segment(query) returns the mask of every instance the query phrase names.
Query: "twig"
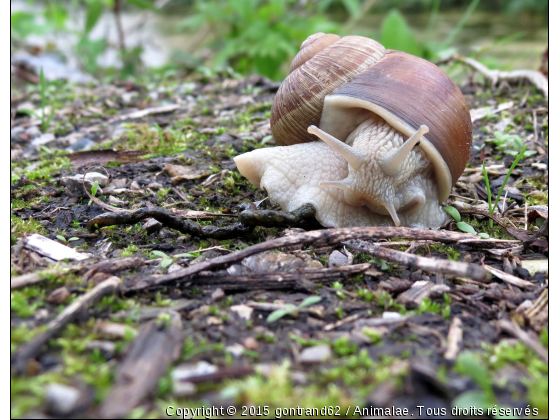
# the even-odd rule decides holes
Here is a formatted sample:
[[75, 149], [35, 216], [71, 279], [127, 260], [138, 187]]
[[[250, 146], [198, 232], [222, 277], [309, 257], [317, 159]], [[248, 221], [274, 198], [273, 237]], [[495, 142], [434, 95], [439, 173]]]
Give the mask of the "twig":
[[42, 346], [49, 340], [59, 333], [78, 313], [82, 309], [96, 301], [101, 297], [114, 291], [121, 282], [120, 278], [116, 277], [111, 277], [101, 283], [83, 295], [66, 308], [53, 320], [49, 323], [46, 331], [34, 337], [28, 342], [22, 345], [13, 356], [13, 365], [16, 372], [20, 373], [24, 372], [28, 360], [34, 358], [39, 352]]
[[545, 289], [539, 296], [539, 297], [534, 303], [531, 308], [529, 308], [525, 314], [526, 318], [530, 320], [538, 314], [547, 305], [549, 300], [548, 293], [548, 289]]
[[453, 58], [458, 61], [468, 65], [484, 76], [485, 78], [490, 80], [494, 87], [499, 81], [514, 81], [527, 80], [534, 85], [540, 90], [542, 91], [546, 99], [548, 99], [548, 79], [541, 73], [537, 71], [529, 70], [502, 71], [489, 69], [484, 65], [476, 60], [458, 55], [455, 55]]
[[350, 239], [384, 239], [397, 238], [440, 241], [446, 243], [470, 243], [478, 245], [493, 245], [497, 242], [517, 243], [519, 241], [486, 240], [471, 234], [443, 230], [437, 231], [423, 229], [403, 227], [355, 227], [351, 228], [328, 229], [312, 231], [279, 238], [254, 245], [227, 255], [220, 256], [171, 273], [156, 277], [152, 277], [139, 281], [136, 285], [124, 290], [125, 292], [138, 291], [179, 280], [184, 280], [191, 275], [239, 261], [247, 257], [272, 249], [300, 244], [320, 246], [334, 245]]
[[206, 226], [202, 226], [187, 219], [183, 219], [164, 209], [153, 207], [151, 208], [143, 208], [133, 211], [123, 211], [121, 210], [117, 213], [104, 213], [90, 220], [87, 225], [89, 230], [93, 230], [108, 226], [123, 224], [133, 224], [148, 218], [152, 218], [162, 223], [171, 228], [193, 236], [220, 239], [224, 239], [242, 236], [251, 232], [255, 228], [252, 226], [248, 226], [238, 223], [226, 227]]
[[305, 205], [291, 212], [281, 212], [269, 210], [245, 210], [238, 215], [239, 222], [228, 226], [221, 227], [211, 226], [202, 226], [197, 223], [179, 217], [162, 208], [154, 207], [138, 209], [134, 211], [120, 211], [116, 213], [103, 213], [90, 220], [87, 225], [88, 229], [93, 230], [106, 226], [121, 224], [132, 224], [148, 218], [152, 218], [176, 230], [193, 236], [216, 239], [224, 239], [235, 238], [246, 235], [252, 232], [256, 226], [279, 227], [294, 226], [314, 217], [315, 213], [314, 206]]
[[104, 167], [100, 166], [92, 166], [87, 169], [84, 174], [82, 179], [82, 183], [84, 190], [90, 199], [98, 205], [103, 208], [111, 212], [116, 212], [114, 213], [123, 212], [127, 210], [111, 206], [103, 202], [90, 193], [86, 187], [85, 181], [85, 177], [89, 171], [96, 168], [100, 168], [104, 170], [107, 175], [107, 182], [109, 182], [110, 176], [108, 172]]
[[115, 273], [138, 266], [144, 263], [143, 257], [125, 257], [95, 262], [91, 260], [87, 260], [78, 264], [28, 273], [11, 279], [11, 289], [16, 289], [24, 287], [44, 281], [51, 275], [56, 275], [60, 277], [66, 274], [77, 273], [88, 268], [88, 270], [83, 276], [83, 280], [87, 281], [92, 275], [98, 272], [105, 273]]
[[196, 277], [190, 280], [191, 285], [201, 287], [213, 287], [218, 286], [225, 290], [245, 290], [256, 289], [269, 290], [292, 289], [302, 284], [302, 280], [315, 281], [320, 281], [324, 283], [329, 283], [365, 272], [371, 265], [367, 263], [361, 264], [321, 269], [306, 269], [301, 271], [276, 273], [252, 273], [244, 275], [222, 275], [211, 273], [207, 274], [201, 273]]
[[178, 196], [186, 203], [190, 203], [190, 201], [178, 188], [174, 187], [172, 187], [172, 191]]
[[330, 331], [343, 325], [353, 322], [358, 319], [360, 315], [359, 314], [356, 314], [349, 316], [333, 323], [325, 325], [324, 330], [325, 331]]
[[343, 243], [352, 249], [380, 258], [408, 266], [413, 270], [422, 270], [436, 273], [449, 274], [454, 276], [467, 277], [477, 281], [488, 282], [490, 277], [482, 267], [473, 264], [448, 260], [442, 260], [418, 256], [404, 252], [385, 248], [359, 240], [350, 240]]
[[548, 364], [548, 353], [546, 349], [540, 344], [537, 337], [534, 337], [534, 334], [530, 334], [525, 331], [517, 324], [507, 319], [502, 319], [498, 321], [498, 326], [504, 331], [517, 338], [524, 344], [536, 353], [544, 362]]
[[182, 106], [179, 104], [171, 104], [155, 107], [149, 108], [114, 117], [105, 122], [109, 124], [125, 120], [135, 119], [139, 119], [151, 115], [163, 113], [168, 113], [179, 109]]
[[21, 288], [29, 286], [46, 280], [49, 275], [57, 275], [59, 276], [63, 273], [71, 273], [79, 271], [83, 267], [66, 267], [68, 268], [46, 270], [35, 272], [29, 273], [15, 277], [11, 279], [11, 288], [12, 290]]
[[142, 327], [138, 335], [131, 344], [129, 351], [117, 374], [113, 388], [104, 401], [100, 413], [102, 418], [120, 418], [126, 416], [133, 409], [148, 398], [148, 396], [156, 390], [160, 379], [165, 375], [171, 363], [177, 359], [180, 354], [183, 342], [181, 320], [180, 315], [174, 311], [169, 311], [169, 321], [167, 325], [161, 320], [152, 321]]
[[536, 285], [528, 281], [522, 279], [513, 275], [507, 273], [495, 268], [488, 265], [484, 265], [484, 267], [487, 271], [503, 281], [509, 284], [515, 285], [515, 286], [523, 288], [535, 288]]
[[451, 323], [448, 334], [447, 339], [447, 346], [444, 354], [444, 358], [449, 361], [455, 360], [460, 350], [463, 338], [463, 333], [462, 322], [459, 317], [454, 317]]

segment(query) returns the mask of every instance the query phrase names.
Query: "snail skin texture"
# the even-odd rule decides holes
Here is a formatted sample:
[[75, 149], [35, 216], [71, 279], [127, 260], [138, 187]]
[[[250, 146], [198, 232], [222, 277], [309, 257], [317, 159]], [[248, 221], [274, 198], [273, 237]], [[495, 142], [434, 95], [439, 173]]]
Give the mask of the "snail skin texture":
[[379, 226], [407, 226], [438, 229], [448, 218], [441, 205], [466, 166], [472, 142], [472, 127], [468, 108], [458, 87], [436, 66], [423, 59], [399, 51], [387, 50], [374, 40], [356, 36], [340, 37], [330, 34], [314, 34], [304, 42], [275, 98], [271, 114], [271, 129], [279, 147], [259, 149], [233, 158], [239, 170], [253, 184], [267, 190], [270, 199], [280, 204], [284, 211], [292, 211], [306, 203], [315, 206], [317, 220], [326, 227]]

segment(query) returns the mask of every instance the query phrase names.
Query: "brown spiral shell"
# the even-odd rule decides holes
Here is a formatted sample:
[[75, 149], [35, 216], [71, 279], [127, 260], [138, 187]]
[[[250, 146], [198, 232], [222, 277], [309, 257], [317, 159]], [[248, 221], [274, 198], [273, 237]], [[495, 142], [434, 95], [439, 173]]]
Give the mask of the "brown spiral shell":
[[315, 34], [307, 39], [294, 59], [289, 74], [280, 87], [273, 103], [271, 114], [271, 129], [278, 145], [288, 145], [317, 140], [307, 130], [308, 125], [316, 125], [338, 138], [344, 141], [353, 128], [339, 122], [348, 119], [346, 114], [332, 122], [321, 120], [326, 95], [330, 95], [327, 102], [334, 104], [332, 108], [337, 109], [339, 103], [360, 103], [350, 108], [339, 107], [342, 113], [368, 110], [381, 116], [390, 124], [407, 136], [424, 123], [431, 130], [424, 136], [430, 144], [420, 145], [435, 164], [437, 170], [448, 174], [437, 174], [441, 202], [449, 195], [450, 189], [462, 173], [468, 160], [472, 143], [472, 125], [468, 108], [460, 90], [441, 69], [426, 60], [400, 51], [388, 50], [374, 40], [358, 36], [339, 37], [331, 34]]

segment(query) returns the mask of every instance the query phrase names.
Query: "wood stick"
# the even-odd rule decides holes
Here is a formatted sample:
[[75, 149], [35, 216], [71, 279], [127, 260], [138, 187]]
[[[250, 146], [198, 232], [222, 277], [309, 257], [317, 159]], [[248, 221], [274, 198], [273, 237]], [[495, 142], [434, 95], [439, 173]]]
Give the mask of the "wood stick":
[[449, 274], [454, 276], [471, 278], [471, 279], [482, 282], [487, 282], [491, 279], [487, 272], [481, 267], [474, 264], [447, 260], [443, 260], [418, 256], [400, 251], [385, 248], [359, 240], [354, 239], [344, 242], [344, 244], [354, 250], [366, 253], [373, 256], [408, 266], [413, 270], [422, 270], [436, 273]]
[[11, 279], [11, 290], [26, 287], [46, 280], [49, 275], [57, 275], [59, 276], [71, 273], [76, 273], [85, 269], [89, 269], [84, 275], [84, 280], [86, 280], [92, 275], [97, 272], [110, 273], [115, 273], [144, 264], [144, 259], [140, 257], [126, 257], [102, 261], [94, 263], [90, 260], [69, 266], [65, 266], [55, 269], [48, 269], [37, 272], [28, 273]]
[[162, 321], [154, 320], [142, 326], [138, 335], [133, 341], [125, 359], [119, 368], [113, 388], [104, 401], [100, 412], [101, 418], [121, 418], [126, 416], [137, 406], [146, 400], [156, 389], [161, 378], [165, 375], [170, 364], [179, 357], [183, 343], [181, 319], [179, 313], [169, 310], [170, 320], [167, 326]]
[[448, 334], [447, 339], [447, 344], [446, 349], [444, 354], [444, 358], [449, 361], [454, 361], [458, 355], [460, 350], [463, 338], [463, 331], [462, 322], [459, 317], [454, 317], [451, 323]]
[[80, 270], [80, 268], [74, 267], [68, 267], [70, 268], [44, 270], [37, 272], [28, 273], [23, 275], [18, 276], [11, 279], [11, 290], [17, 289], [29, 286], [46, 280], [49, 275], [63, 274], [76, 272]]
[[527, 80], [543, 92], [545, 99], [548, 99], [548, 79], [541, 72], [530, 70], [524, 70], [506, 71], [492, 70], [476, 60], [469, 58], [456, 55], [454, 59], [468, 65], [484, 76], [487, 80], [488, 78], [494, 86], [499, 81], [516, 81]]
[[507, 273], [495, 268], [488, 265], [484, 265], [484, 269], [498, 278], [507, 283], [523, 288], [535, 288], [536, 286], [535, 284], [528, 281], [522, 279], [518, 277]]
[[103, 296], [114, 291], [121, 282], [120, 278], [116, 277], [110, 277], [80, 297], [70, 305], [65, 308], [56, 318], [49, 323], [46, 331], [34, 337], [28, 342], [22, 345], [15, 353], [12, 360], [15, 371], [19, 373], [23, 373], [28, 360], [36, 357], [42, 347], [45, 343], [56, 335], [77, 315], [79, 311], [96, 301]]
[[325, 331], [330, 331], [343, 325], [356, 321], [360, 316], [360, 314], [354, 314], [347, 317], [333, 323], [325, 325], [323, 329]]
[[370, 263], [361, 264], [322, 269], [304, 270], [292, 272], [268, 273], [253, 273], [242, 275], [216, 274], [211, 272], [202, 274], [188, 281], [193, 285], [204, 287], [215, 287], [219, 286], [225, 290], [236, 290], [259, 289], [269, 290], [290, 289], [302, 284], [302, 280], [315, 281], [319, 281], [327, 283], [346, 278], [352, 275], [361, 274], [371, 267]]
[[152, 287], [180, 280], [186, 281], [188, 276], [204, 271], [224, 266], [241, 260], [247, 257], [272, 249], [300, 244], [320, 246], [333, 245], [352, 239], [382, 239], [397, 238], [440, 241], [446, 243], [462, 243], [475, 244], [481, 246], [499, 243], [516, 243], [520, 241], [498, 240], [487, 240], [471, 234], [442, 230], [436, 231], [432, 230], [403, 227], [357, 227], [353, 228], [326, 229], [306, 232], [285, 237], [278, 238], [248, 247], [230, 254], [217, 257], [171, 273], [156, 277], [151, 277], [140, 280], [137, 284], [123, 290], [123, 292], [137, 292]]

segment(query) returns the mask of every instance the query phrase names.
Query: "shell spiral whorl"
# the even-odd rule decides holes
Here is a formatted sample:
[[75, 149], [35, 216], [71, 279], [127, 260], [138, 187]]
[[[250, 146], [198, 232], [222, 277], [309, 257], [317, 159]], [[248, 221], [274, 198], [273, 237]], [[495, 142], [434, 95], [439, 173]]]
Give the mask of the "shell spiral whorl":
[[386, 55], [386, 49], [376, 41], [367, 38], [356, 36], [349, 36], [341, 38], [336, 35], [327, 34], [303, 44], [302, 48], [294, 60], [293, 69], [278, 90], [271, 112], [271, 125], [272, 131], [278, 145], [287, 145], [315, 141], [315, 137], [307, 132], [307, 128], [311, 125], [319, 125], [324, 100], [325, 96], [331, 94], [334, 90], [353, 79]]

